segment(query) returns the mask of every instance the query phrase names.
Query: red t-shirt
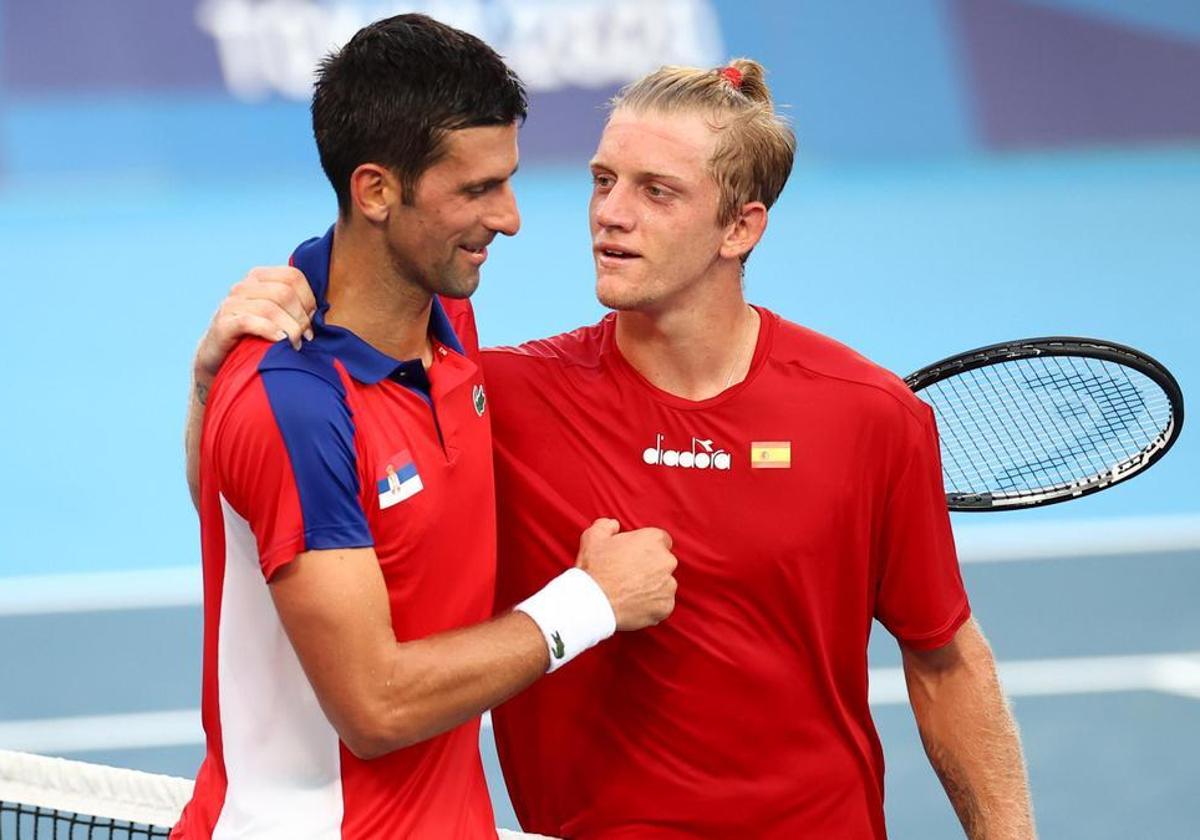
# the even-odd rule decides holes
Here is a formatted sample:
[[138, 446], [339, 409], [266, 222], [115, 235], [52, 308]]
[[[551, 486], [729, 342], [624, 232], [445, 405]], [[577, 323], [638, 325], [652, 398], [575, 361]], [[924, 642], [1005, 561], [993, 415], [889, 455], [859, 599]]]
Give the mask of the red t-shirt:
[[[494, 592], [495, 542], [491, 443], [474, 322], [469, 303], [434, 298], [430, 326], [434, 362], [426, 372], [420, 360], [399, 361], [383, 355], [349, 331], [315, 320], [315, 339], [297, 353], [287, 344], [244, 340], [226, 360], [213, 386], [204, 424], [201, 453], [201, 516], [205, 589], [204, 673], [202, 711], [207, 747], [193, 796], [172, 836], [176, 838], [446, 838], [495, 839], [496, 831], [478, 749], [479, 719], [417, 744], [365, 762], [344, 747], [319, 705], [275, 610], [267, 585], [275, 572], [304, 551], [373, 546], [387, 589], [395, 638], [410, 640], [482, 621], [491, 616]], [[323, 305], [331, 235], [302, 245], [294, 257]]]
[[498, 747], [513, 804], [525, 830], [574, 838], [883, 838], [883, 759], [868, 707], [867, 640], [875, 617], [909, 647], [932, 648], [948, 643], [969, 614], [948, 522], [933, 414], [899, 379], [829, 339], [760, 309], [762, 327], [746, 380], [707, 401], [689, 402], [654, 388], [623, 359], [614, 342], [615, 317], [555, 338], [484, 352], [495, 438], [499, 529], [498, 609], [505, 609], [575, 562], [579, 533], [597, 516], [614, 516], [625, 529], [656, 525], [670, 531], [679, 560], [677, 607], [663, 624], [642, 632], [620, 633], [494, 711]]

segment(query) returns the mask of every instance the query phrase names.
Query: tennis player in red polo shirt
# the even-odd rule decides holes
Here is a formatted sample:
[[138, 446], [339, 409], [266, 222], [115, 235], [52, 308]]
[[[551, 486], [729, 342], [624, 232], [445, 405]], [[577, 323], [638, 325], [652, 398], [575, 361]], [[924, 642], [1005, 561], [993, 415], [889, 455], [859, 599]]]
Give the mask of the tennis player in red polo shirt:
[[[618, 97], [591, 166], [594, 184], [590, 210], [599, 299], [615, 311], [599, 323], [554, 338], [483, 352], [494, 422], [499, 532], [498, 607], [503, 610], [571, 564], [571, 535], [601, 511], [630, 527], [653, 522], [671, 529], [680, 560], [678, 608], [661, 626], [604, 645], [495, 710], [496, 735], [512, 801], [525, 829], [572, 838], [780, 838], [884, 838], [883, 758], [868, 706], [867, 643], [873, 620], [879, 620], [900, 642], [912, 706], [931, 761], [970, 838], [1029, 839], [1034, 831], [1019, 738], [961, 582], [942, 487], [936, 428], [930, 410], [895, 377], [838, 343], [745, 302], [741, 273], [791, 170], [795, 139], [775, 111], [759, 65], [741, 59], [720, 70], [665, 68], [633, 84]], [[231, 298], [279, 297], [271, 316], [295, 330], [295, 273], [281, 273]]]
[[[311, 111], [321, 162], [338, 196], [339, 218], [327, 234], [299, 246], [292, 261], [313, 283], [305, 301], [316, 308], [305, 342], [245, 340], [235, 346], [213, 381], [200, 359], [188, 446], [199, 444], [197, 495], [203, 543], [205, 628], [202, 714], [208, 751], [173, 838], [467, 838], [497, 837], [478, 749], [479, 715], [614, 632], [652, 625], [670, 614], [675, 591], [669, 537], [657, 529], [621, 534], [612, 519], [585, 526], [576, 563], [494, 621], [495, 507], [489, 410], [468, 296], [474, 291], [492, 238], [515, 234], [520, 223], [509, 181], [517, 166], [517, 124], [525, 113], [525, 91], [496, 54], [478, 39], [421, 16], [403, 15], [367, 26], [321, 66]], [[253, 306], [232, 320], [253, 323]]]

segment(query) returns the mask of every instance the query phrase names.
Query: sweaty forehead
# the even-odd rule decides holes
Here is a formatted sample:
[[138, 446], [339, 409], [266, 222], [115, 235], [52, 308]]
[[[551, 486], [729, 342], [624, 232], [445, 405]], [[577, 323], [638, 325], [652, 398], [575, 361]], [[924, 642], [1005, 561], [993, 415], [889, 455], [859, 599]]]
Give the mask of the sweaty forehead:
[[705, 170], [712, 155], [717, 135], [704, 117], [695, 113], [668, 114], [657, 111], [635, 111], [618, 109], [610, 118], [604, 130], [595, 158], [595, 163], [616, 167], [654, 168], [670, 164], [674, 168]]

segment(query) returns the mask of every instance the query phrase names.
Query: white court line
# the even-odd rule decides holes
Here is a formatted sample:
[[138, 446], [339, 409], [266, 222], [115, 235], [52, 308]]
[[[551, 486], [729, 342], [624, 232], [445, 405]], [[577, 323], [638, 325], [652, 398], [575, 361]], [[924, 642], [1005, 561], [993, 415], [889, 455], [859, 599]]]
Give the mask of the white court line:
[[[1200, 650], [1182, 653], [1145, 655], [1108, 656], [1009, 661], [998, 663], [999, 678], [1008, 697], [1056, 696], [1137, 691], [1151, 691], [1200, 700]], [[902, 668], [871, 669], [869, 700], [874, 705], [902, 704], [908, 702]]]
[[[1060, 559], [1200, 550], [1200, 515], [1165, 515], [1161, 516], [1023, 523], [1019, 525], [956, 522], [955, 533], [961, 561], [965, 564]], [[194, 567], [168, 569], [0, 578], [0, 616], [197, 606], [203, 601], [200, 570]]]
[[168, 711], [7, 721], [0, 721], [0, 748], [24, 752], [53, 754], [105, 750], [129, 749], [204, 744], [199, 708]]
[[[1008, 661], [999, 664], [999, 678], [1008, 697], [1060, 696], [1138, 691], [1153, 691], [1200, 701], [1200, 650], [1185, 653]], [[49, 754], [158, 747], [194, 746], [204, 744], [198, 708], [172, 711], [7, 721], [0, 721], [0, 749]], [[908, 703], [902, 668], [883, 668], [870, 670], [870, 703], [876, 706]], [[491, 729], [490, 713], [483, 716], [483, 729]]]
[[168, 569], [51, 575], [0, 578], [0, 616], [197, 606], [202, 603], [202, 582], [199, 567], [181, 567]]
[[[0, 750], [45, 754], [57, 754], [94, 751], [203, 745], [205, 741], [198, 708], [167, 711], [0, 721]], [[484, 728], [491, 729], [490, 711], [483, 715]]]
[[[1200, 515], [1181, 514], [1085, 520], [1066, 520], [1009, 524], [1003, 522], [963, 522], [961, 517], [955, 523], [955, 537], [961, 563], [983, 563], [1144, 554], [1200, 550]], [[1003, 515], [1005, 514], [962, 514], [967, 517]]]

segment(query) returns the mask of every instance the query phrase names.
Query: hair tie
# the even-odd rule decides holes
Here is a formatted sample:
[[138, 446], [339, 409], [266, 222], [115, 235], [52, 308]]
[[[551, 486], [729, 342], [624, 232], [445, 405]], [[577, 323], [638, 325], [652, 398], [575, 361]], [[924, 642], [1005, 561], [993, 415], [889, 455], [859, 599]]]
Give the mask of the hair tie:
[[740, 70], [732, 66], [727, 66], [719, 71], [721, 75], [729, 81], [734, 88], [740, 91], [742, 86], [743, 76]]

